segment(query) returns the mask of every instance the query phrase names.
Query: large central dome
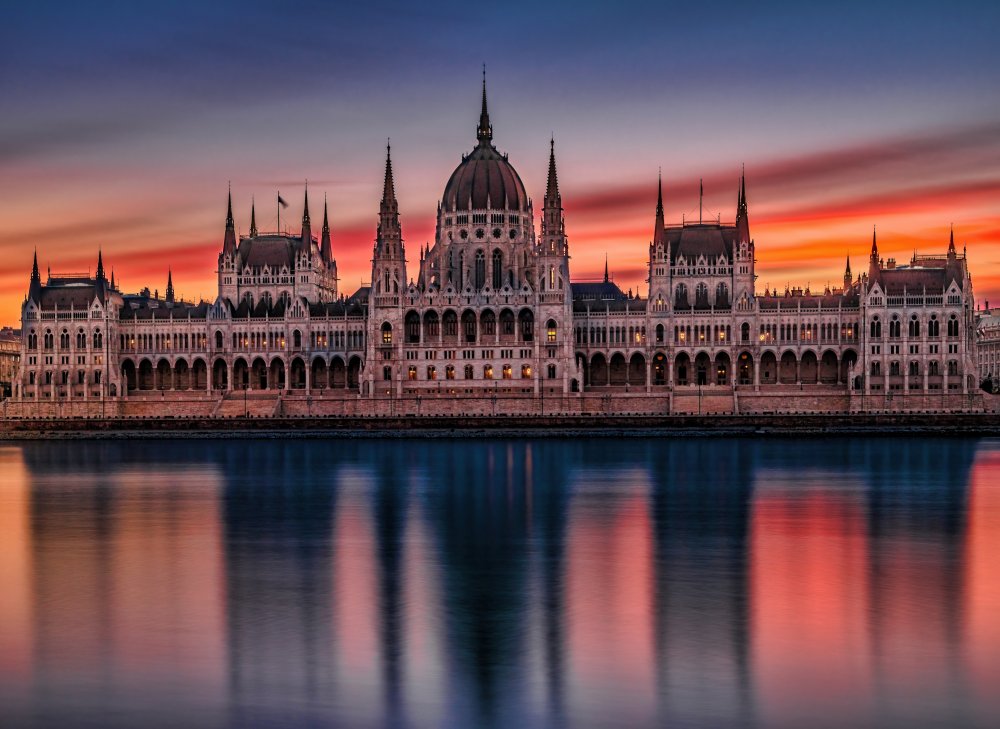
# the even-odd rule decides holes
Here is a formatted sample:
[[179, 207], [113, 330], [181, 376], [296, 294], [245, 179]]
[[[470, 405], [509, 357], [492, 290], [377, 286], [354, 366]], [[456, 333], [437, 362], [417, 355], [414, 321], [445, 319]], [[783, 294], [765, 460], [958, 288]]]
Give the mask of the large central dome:
[[492, 144], [492, 131], [487, 110], [485, 82], [484, 78], [482, 109], [477, 136], [479, 145], [465, 157], [452, 174], [446, 186], [442, 200], [442, 206], [445, 212], [476, 210], [496, 210], [527, 211], [528, 201], [524, 186], [516, 171], [504, 155], [500, 154]]

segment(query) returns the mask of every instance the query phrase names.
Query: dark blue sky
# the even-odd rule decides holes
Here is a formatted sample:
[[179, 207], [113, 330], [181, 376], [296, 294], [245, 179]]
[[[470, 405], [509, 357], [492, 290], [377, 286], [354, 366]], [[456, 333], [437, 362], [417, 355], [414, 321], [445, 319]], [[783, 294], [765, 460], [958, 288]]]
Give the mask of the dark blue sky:
[[[178, 2], [18, 3], [6, 8], [0, 34], [0, 211], [10, 223], [0, 239], [0, 252], [25, 258], [24, 235], [46, 217], [37, 243], [54, 262], [97, 245], [98, 230], [126, 268], [139, 239], [185, 251], [213, 240], [198, 267], [210, 270], [226, 181], [231, 179], [238, 209], [248, 208], [250, 195], [269, 198], [276, 187], [299, 190], [307, 177], [318, 193], [326, 192], [346, 242], [369, 239], [375, 206], [385, 137], [393, 137], [405, 229], [415, 244], [428, 237], [427, 220], [453, 166], [474, 141], [481, 64], [486, 62], [497, 145], [510, 153], [533, 197], [541, 197], [549, 133], [554, 132], [569, 211], [574, 197], [603, 201], [655, 183], [656, 169], [663, 165], [670, 218], [697, 210], [696, 179], [706, 177], [706, 204], [728, 217], [740, 163], [747, 165], [753, 204], [768, 214], [793, 205], [794, 191], [823, 189], [822, 171], [784, 191], [753, 186], [754, 175], [820, 154], [883, 148], [896, 140], [963, 139], [967, 131], [988, 137], [977, 149], [926, 170], [939, 186], [956, 180], [969, 159], [983, 161], [981, 176], [997, 179], [999, 144], [988, 142], [1000, 113], [1000, 3], [920, 2], [763, 3], [746, 1], [709, 3], [481, 3]], [[619, 234], [641, 260], [646, 234], [632, 241], [648, 199], [621, 208], [578, 210], [578, 272], [595, 269]], [[890, 176], [857, 169], [852, 189], [891, 192], [921, 176], [918, 158]], [[0, 297], [22, 288], [20, 259], [0, 280]], [[350, 249], [341, 256], [360, 279], [368, 251]], [[71, 245], [64, 232], [76, 229], [96, 233]], [[777, 229], [775, 243], [793, 246]]]

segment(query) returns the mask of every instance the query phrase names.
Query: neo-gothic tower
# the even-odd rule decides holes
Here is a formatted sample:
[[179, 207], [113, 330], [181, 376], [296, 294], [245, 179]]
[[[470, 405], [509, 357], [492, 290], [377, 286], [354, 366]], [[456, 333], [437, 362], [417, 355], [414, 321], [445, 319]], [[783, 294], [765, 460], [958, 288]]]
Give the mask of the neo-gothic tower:
[[745, 175], [741, 173], [736, 220], [736, 236], [733, 247], [733, 303], [737, 308], [749, 309], [755, 295], [755, 258], [754, 242], [750, 235], [745, 179]]
[[[366, 375], [369, 392], [376, 386], [376, 380], [390, 386], [389, 379], [394, 381], [397, 394], [401, 393], [401, 384], [399, 356], [403, 337], [402, 301], [407, 285], [405, 251], [402, 236], [391, 162], [391, 148], [387, 145], [384, 185], [372, 261], [371, 288], [369, 299], [369, 327]], [[387, 370], [391, 377], [384, 376]]]
[[655, 312], [663, 312], [669, 309], [671, 300], [670, 267], [670, 248], [665, 223], [662, 188], [662, 173], [658, 178], [658, 192], [653, 235], [649, 248], [649, 288], [648, 295], [651, 309]]

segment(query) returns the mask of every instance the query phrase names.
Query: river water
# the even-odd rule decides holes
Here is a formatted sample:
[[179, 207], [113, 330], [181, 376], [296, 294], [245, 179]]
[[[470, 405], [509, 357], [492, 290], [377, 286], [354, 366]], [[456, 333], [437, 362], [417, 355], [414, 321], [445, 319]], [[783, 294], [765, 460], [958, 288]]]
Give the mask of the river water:
[[0, 725], [7, 727], [646, 727], [916, 727], [1000, 727], [1000, 440], [877, 437], [833, 439], [352, 440], [52, 442], [0, 445]]

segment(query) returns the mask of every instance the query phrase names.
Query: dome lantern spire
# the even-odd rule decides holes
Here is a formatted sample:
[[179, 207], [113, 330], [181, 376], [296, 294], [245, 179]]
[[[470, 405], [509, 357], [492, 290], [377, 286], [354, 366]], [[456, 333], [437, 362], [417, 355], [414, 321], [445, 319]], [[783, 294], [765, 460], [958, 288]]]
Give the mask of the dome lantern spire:
[[477, 132], [477, 138], [480, 144], [487, 144], [491, 143], [492, 137], [492, 126], [490, 122], [487, 103], [486, 82], [486, 67], [483, 63], [482, 101], [482, 104], [479, 125]]

